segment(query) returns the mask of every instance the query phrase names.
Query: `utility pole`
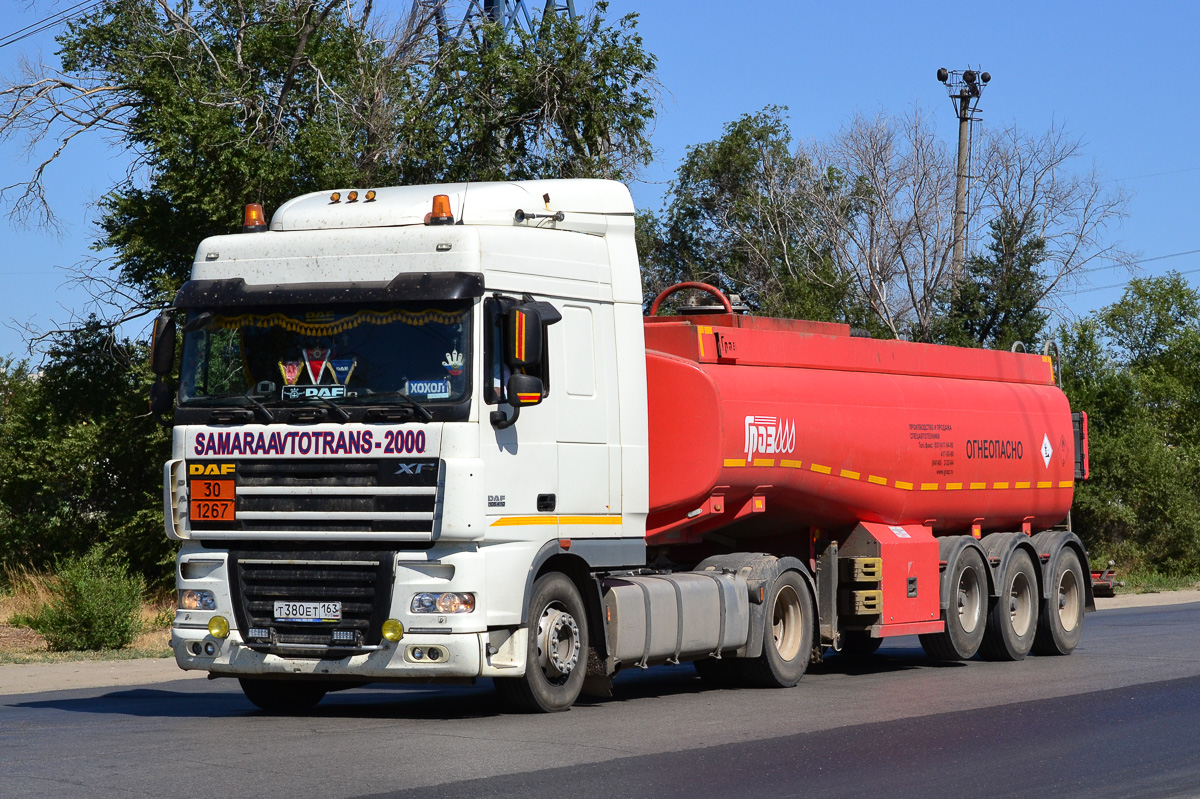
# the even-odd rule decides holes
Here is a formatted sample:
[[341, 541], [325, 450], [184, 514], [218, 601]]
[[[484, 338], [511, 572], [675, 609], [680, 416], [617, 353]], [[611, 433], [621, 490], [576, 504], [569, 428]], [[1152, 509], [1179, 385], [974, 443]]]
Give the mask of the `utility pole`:
[[990, 74], [969, 69], [962, 71], [950, 71], [939, 67], [936, 78], [946, 86], [959, 123], [955, 203], [954, 210], [952, 272], [953, 285], [957, 288], [965, 258], [966, 240], [967, 192], [971, 146], [970, 136], [972, 123], [978, 119], [978, 100], [981, 95], [983, 86], [990, 81]]

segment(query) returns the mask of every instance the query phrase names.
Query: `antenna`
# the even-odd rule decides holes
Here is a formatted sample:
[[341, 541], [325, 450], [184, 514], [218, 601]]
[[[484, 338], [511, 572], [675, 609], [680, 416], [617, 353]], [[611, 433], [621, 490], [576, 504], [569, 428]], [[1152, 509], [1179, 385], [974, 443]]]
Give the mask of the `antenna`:
[[952, 274], [954, 286], [958, 284], [963, 267], [967, 236], [967, 205], [968, 179], [971, 168], [973, 122], [980, 120], [978, 104], [983, 88], [991, 79], [990, 73], [971, 69], [953, 72], [940, 67], [937, 71], [937, 80], [947, 87], [951, 102], [959, 121], [955, 202], [954, 213]]

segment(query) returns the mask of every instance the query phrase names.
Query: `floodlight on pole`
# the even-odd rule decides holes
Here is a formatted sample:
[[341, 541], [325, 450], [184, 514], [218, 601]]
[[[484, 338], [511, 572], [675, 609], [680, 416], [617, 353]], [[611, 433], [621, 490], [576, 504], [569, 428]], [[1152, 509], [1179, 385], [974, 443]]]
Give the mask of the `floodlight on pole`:
[[984, 87], [991, 79], [990, 73], [971, 69], [956, 71], [938, 68], [937, 79], [946, 86], [959, 123], [955, 204], [954, 211], [952, 277], [956, 286], [961, 275], [965, 256], [967, 231], [966, 221], [967, 213], [967, 197], [971, 144], [971, 123], [980, 119], [978, 101]]

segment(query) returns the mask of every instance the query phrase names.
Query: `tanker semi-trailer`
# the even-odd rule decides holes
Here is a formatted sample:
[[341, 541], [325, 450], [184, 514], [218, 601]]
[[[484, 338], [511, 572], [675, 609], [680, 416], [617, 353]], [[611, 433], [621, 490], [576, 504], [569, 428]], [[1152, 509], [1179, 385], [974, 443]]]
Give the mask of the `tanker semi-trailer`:
[[[607, 693], [620, 669], [692, 661], [702, 678], [719, 683], [788, 687], [829, 650], [865, 657], [889, 636], [916, 634], [933, 659], [1021, 659], [1029, 653], [1068, 654], [1077, 645], [1092, 598], [1086, 552], [1068, 522], [1075, 481], [1086, 477], [1086, 416], [1071, 413], [1051, 356], [866, 339], [842, 325], [740, 315], [716, 289], [700, 285], [722, 303], [681, 316], [644, 316], [629, 192], [610, 181], [560, 180], [340, 190], [298, 197], [278, 208], [267, 226], [260, 208], [248, 206], [243, 233], [203, 240], [188, 281], [153, 330], [151, 409], [174, 428], [172, 459], [164, 466], [166, 534], [180, 542], [172, 645], [180, 667], [238, 679], [249, 700], [269, 711], [303, 711], [332, 690], [381, 681], [454, 682], [489, 677], [508, 704], [529, 711], [567, 710], [582, 692]], [[174, 370], [177, 328], [184, 334], [178, 392], [163, 382]]]

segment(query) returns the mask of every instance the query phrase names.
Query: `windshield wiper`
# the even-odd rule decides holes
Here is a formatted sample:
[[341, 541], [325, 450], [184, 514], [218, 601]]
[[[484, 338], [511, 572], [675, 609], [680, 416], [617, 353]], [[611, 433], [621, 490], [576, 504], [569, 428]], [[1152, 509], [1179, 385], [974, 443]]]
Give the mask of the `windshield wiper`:
[[275, 421], [275, 417], [267, 407], [255, 397], [250, 394], [245, 395], [245, 398], [253, 405], [255, 409], [260, 411], [267, 419], [268, 423], [272, 423]]
[[361, 400], [353, 404], [370, 404], [379, 400], [392, 399], [397, 399], [401, 400], [413, 409], [421, 418], [425, 422], [432, 422], [434, 417], [431, 412], [405, 392], [399, 391], [373, 393], [369, 391], [365, 394], [358, 394], [347, 401]]
[[226, 396], [215, 396], [195, 397], [181, 404], [186, 407], [209, 407], [223, 405], [242, 405], [249, 404], [264, 415], [269, 422], [274, 422], [275, 418], [269, 409], [255, 397], [248, 395], [230, 395]]
[[307, 397], [299, 401], [302, 404], [311, 403], [318, 404], [335, 412], [339, 416], [343, 423], [350, 421], [351, 417], [346, 411], [337, 404], [326, 398], [316, 397]]

